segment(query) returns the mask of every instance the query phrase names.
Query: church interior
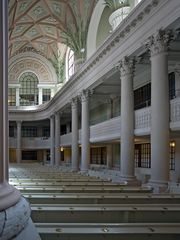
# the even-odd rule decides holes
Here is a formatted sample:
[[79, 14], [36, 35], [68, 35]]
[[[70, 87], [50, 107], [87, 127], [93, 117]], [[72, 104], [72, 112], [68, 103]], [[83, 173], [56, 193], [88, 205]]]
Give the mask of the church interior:
[[180, 0], [25, 0], [0, 0], [0, 7], [0, 160], [0, 240], [80, 240], [118, 240], [180, 240]]

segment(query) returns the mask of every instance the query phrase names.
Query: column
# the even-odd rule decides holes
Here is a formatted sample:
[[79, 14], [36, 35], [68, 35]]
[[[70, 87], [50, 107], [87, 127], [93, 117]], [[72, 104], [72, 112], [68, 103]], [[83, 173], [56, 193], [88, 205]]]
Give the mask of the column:
[[19, 91], [19, 87], [16, 87], [16, 106], [20, 106], [20, 100]]
[[89, 139], [90, 135], [89, 122], [89, 91], [87, 90], [83, 90], [80, 95], [82, 105], [82, 109], [81, 114], [82, 114], [81, 125], [82, 125], [81, 132], [81, 171], [86, 171], [89, 169], [90, 161], [90, 144]]
[[60, 165], [61, 161], [60, 144], [60, 114], [58, 111], [55, 115], [55, 165], [58, 166]]
[[113, 165], [113, 146], [114, 145], [111, 144], [107, 145], [106, 149], [107, 147], [107, 167], [108, 169], [112, 169]]
[[28, 240], [33, 240], [38, 239], [37, 233], [30, 219], [30, 210], [29, 205], [23, 197], [22, 199], [19, 191], [8, 183], [8, 127], [8, 65], [8, 0], [1, 0], [0, 3], [0, 67], [0, 129], [0, 239], [20, 239], [18, 236], [20, 232], [22, 237], [24, 240], [23, 236], [28, 236], [28, 232], [32, 232], [32, 234]]
[[21, 144], [21, 130], [22, 122], [21, 121], [17, 121], [17, 138], [16, 153], [16, 159], [17, 163], [20, 163], [22, 159]]
[[180, 140], [178, 137], [175, 142], [175, 174], [176, 182], [180, 182]]
[[147, 46], [150, 50], [151, 54], [151, 176], [150, 183], [155, 189], [158, 188], [158, 191], [165, 189], [169, 180], [169, 118], [169, 100], [168, 77], [168, 56], [167, 50], [168, 46], [171, 36], [164, 31], [159, 31], [148, 40]]
[[79, 151], [78, 146], [78, 103], [77, 98], [73, 98], [71, 102], [72, 116], [72, 142], [71, 146], [72, 156], [72, 170], [74, 171], [78, 171], [79, 167], [78, 158], [79, 158], [78, 153], [78, 149]]
[[134, 170], [134, 104], [133, 85], [133, 81], [135, 66], [134, 60], [126, 57], [120, 62], [120, 66], [121, 88], [121, 159], [120, 163], [121, 179], [130, 182], [135, 181]]
[[39, 87], [38, 91], [39, 89], [38, 96], [38, 103], [40, 106], [43, 102], [43, 89]]
[[50, 164], [53, 165], [54, 165], [55, 161], [55, 150], [54, 152], [55, 148], [55, 135], [54, 137], [55, 133], [55, 131], [54, 127], [55, 129], [54, 122], [54, 115], [50, 117], [50, 135], [51, 141], [50, 156]]

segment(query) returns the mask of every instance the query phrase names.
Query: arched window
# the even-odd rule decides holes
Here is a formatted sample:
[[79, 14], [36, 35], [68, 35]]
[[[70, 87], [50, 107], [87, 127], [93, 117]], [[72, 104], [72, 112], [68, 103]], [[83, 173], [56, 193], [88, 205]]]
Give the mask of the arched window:
[[22, 106], [26, 106], [37, 105], [38, 103], [38, 86], [37, 88], [38, 83], [38, 79], [36, 75], [34, 73], [30, 72], [26, 72], [21, 75], [19, 82], [21, 86], [20, 87], [20, 105]]
[[70, 47], [67, 51], [66, 60], [66, 79], [68, 80], [74, 73], [75, 66], [74, 63], [75, 59], [73, 50], [71, 50]]

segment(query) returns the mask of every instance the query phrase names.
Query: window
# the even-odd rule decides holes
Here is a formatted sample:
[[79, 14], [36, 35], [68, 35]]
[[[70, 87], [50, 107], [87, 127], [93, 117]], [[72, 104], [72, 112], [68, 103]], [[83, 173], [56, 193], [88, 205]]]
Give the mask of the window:
[[170, 142], [170, 170], [175, 170], [175, 142], [171, 141], [173, 142]]
[[15, 127], [13, 126], [9, 126], [9, 137], [15, 137]]
[[[151, 166], [151, 147], [150, 143], [145, 143], [143, 144], [136, 144], [135, 147], [135, 167], [138, 168], [150, 168]], [[170, 160], [169, 162], [170, 166], [170, 170], [175, 170], [175, 144], [174, 142], [170, 142]]]
[[30, 72], [25, 72], [27, 73], [23, 73], [19, 81], [21, 85], [20, 90], [20, 105], [22, 106], [26, 106], [37, 105], [38, 103], [38, 89], [37, 85], [38, 83], [38, 79], [36, 75], [34, 73]]
[[22, 137], [37, 137], [37, 127], [33, 126], [23, 126], [22, 129]]
[[16, 104], [16, 89], [14, 88], [8, 88], [8, 105], [11, 106], [15, 106]]
[[150, 143], [145, 143], [143, 144], [139, 144], [135, 145], [135, 165], [136, 169], [137, 167], [142, 168], [150, 168], [151, 166], [151, 148]]
[[68, 76], [71, 77], [74, 73], [74, 53], [71, 49], [69, 52], [68, 61]]
[[175, 74], [176, 73], [173, 72], [169, 73], [168, 78], [169, 76], [169, 98], [172, 99], [176, 97], [175, 84]]
[[41, 137], [50, 137], [50, 127], [43, 127], [43, 136]]
[[37, 160], [37, 151], [22, 151], [22, 160]]
[[104, 165], [106, 164], [106, 148], [104, 147], [97, 147], [95, 148], [91, 148], [90, 155], [91, 160], [91, 164], [95, 164]]
[[135, 90], [134, 93], [134, 108], [135, 110], [140, 109], [145, 107], [150, 106], [151, 102], [151, 85], [150, 83], [140, 88]]
[[43, 89], [43, 103], [44, 103], [50, 100], [51, 98], [51, 89]]

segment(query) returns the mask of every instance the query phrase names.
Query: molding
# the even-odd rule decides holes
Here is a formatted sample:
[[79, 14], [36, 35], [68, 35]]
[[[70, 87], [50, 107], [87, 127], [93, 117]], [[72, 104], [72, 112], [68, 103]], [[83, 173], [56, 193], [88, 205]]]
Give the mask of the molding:
[[29, 52], [25, 52], [17, 55], [13, 57], [9, 60], [9, 81], [12, 82], [17, 82], [19, 78], [20, 75], [25, 72], [28, 71], [34, 72], [37, 76], [39, 80], [39, 82], [42, 82], [42, 84], [45, 78], [48, 83], [57, 83], [57, 76], [54, 68], [50, 62], [44, 57], [36, 53]]

